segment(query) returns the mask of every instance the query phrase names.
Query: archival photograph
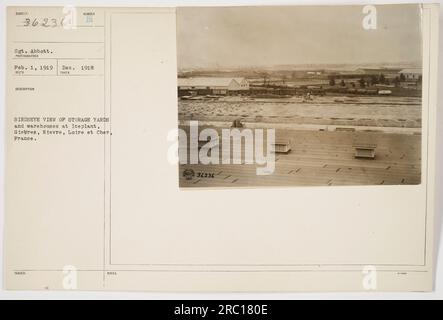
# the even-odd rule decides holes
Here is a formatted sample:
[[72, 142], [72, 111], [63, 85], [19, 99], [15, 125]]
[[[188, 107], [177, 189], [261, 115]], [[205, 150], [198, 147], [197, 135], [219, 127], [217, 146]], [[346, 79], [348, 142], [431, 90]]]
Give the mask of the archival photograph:
[[422, 98], [422, 47], [420, 6], [406, 5], [239, 7], [190, 7], [177, 9], [177, 76], [179, 157], [179, 185], [183, 188], [294, 186], [406, 185], [421, 184]]

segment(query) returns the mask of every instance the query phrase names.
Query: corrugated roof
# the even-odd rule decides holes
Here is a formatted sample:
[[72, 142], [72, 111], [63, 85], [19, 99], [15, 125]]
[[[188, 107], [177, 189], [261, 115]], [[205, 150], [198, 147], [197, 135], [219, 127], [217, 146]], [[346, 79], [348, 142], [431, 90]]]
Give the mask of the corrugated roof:
[[399, 72], [401, 73], [405, 73], [420, 74], [422, 73], [422, 69], [418, 68], [405, 68], [407, 69], [403, 69]]
[[364, 68], [360, 68], [357, 70], [361, 70], [365, 72], [398, 72], [402, 69], [400, 68], [389, 68], [385, 67], [373, 68], [368, 68], [362, 67]]
[[195, 78], [178, 78], [178, 86], [191, 87], [228, 87], [233, 80], [235, 80], [238, 82], [235, 78], [229, 78], [207, 77], [197, 77]]

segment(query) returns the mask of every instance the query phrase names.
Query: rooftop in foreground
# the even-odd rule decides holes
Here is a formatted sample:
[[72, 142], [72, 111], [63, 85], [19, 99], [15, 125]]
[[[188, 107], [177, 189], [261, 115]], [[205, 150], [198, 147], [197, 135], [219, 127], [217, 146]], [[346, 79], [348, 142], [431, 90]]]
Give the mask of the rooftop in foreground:
[[[180, 165], [180, 187], [244, 187], [267, 186], [327, 186], [350, 185], [386, 185], [419, 184], [421, 180], [421, 135], [410, 135], [386, 133], [317, 132], [288, 130], [289, 131], [277, 131], [277, 138], [282, 135], [291, 141], [291, 151], [287, 154], [277, 154], [274, 174], [266, 176], [256, 176], [257, 165], [253, 164], [204, 165]], [[375, 159], [355, 159], [355, 145], [370, 143], [377, 146]], [[199, 172], [214, 174], [214, 178], [203, 178], [195, 177], [189, 180], [183, 179], [183, 172], [186, 168]]]

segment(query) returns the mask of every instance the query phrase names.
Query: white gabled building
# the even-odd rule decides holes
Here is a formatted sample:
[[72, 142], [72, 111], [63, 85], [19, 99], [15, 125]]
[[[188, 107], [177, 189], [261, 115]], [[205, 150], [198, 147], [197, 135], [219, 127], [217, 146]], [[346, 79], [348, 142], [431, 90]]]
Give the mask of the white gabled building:
[[178, 90], [211, 90], [213, 94], [226, 94], [230, 91], [240, 91], [249, 90], [249, 85], [248, 81], [244, 78], [227, 78], [205, 77], [198, 77], [194, 78], [178, 78]]
[[411, 81], [415, 80], [419, 80], [422, 74], [422, 70], [418, 68], [409, 68], [405, 69], [402, 69], [399, 73], [404, 75], [406, 80], [411, 80]]

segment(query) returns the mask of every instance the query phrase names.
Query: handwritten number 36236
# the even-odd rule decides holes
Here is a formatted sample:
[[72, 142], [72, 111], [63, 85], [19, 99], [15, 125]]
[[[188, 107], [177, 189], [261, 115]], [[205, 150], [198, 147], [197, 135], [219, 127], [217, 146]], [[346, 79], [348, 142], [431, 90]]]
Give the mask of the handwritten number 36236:
[[40, 19], [40, 20], [36, 18], [34, 19], [26, 18], [24, 21], [24, 27], [35, 27], [39, 26], [44, 27], [51, 27], [64, 26], [64, 21], [64, 17], [60, 19], [52, 18], [46, 18]]

